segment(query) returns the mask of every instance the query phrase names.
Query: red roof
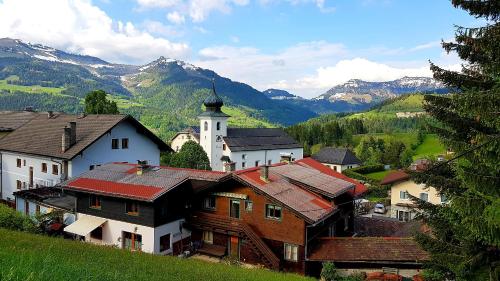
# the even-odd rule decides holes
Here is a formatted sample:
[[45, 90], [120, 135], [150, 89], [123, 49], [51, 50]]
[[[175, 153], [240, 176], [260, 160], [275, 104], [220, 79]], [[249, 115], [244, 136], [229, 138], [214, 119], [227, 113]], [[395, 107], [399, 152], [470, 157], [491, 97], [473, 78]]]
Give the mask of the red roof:
[[377, 262], [381, 263], [388, 262], [407, 262], [420, 263], [429, 259], [429, 254], [423, 250], [413, 238], [377, 237], [330, 237], [326, 238], [319, 238], [315, 247], [312, 251], [309, 258], [310, 260], [319, 261], [350, 262]]
[[82, 191], [88, 191], [120, 196], [131, 197], [133, 198], [149, 200], [155, 197], [156, 194], [162, 191], [162, 188], [143, 185], [129, 184], [103, 180], [84, 178], [77, 178], [76, 180], [70, 181], [67, 185], [68, 188], [81, 190]]
[[366, 186], [358, 181], [338, 172], [335, 171], [326, 166], [319, 162], [309, 157], [308, 158], [304, 158], [295, 162], [300, 165], [313, 168], [325, 174], [344, 180], [349, 182], [355, 184], [355, 189], [349, 191], [355, 198], [363, 194], [368, 190]]
[[380, 183], [381, 185], [385, 185], [394, 183], [399, 181], [403, 181], [409, 179], [410, 177], [408, 174], [403, 171], [397, 170], [399, 171], [393, 171], [389, 173], [384, 177]]

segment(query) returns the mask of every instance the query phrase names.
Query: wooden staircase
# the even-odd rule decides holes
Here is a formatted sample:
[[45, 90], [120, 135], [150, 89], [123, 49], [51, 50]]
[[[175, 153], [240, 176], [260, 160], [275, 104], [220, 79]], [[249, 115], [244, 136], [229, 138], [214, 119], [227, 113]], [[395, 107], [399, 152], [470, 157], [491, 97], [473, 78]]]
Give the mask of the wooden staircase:
[[210, 230], [214, 232], [238, 236], [248, 241], [255, 253], [259, 255], [265, 265], [274, 270], [279, 270], [280, 266], [280, 260], [251, 227], [247, 224], [237, 219], [201, 212], [199, 212], [192, 215], [188, 220], [189, 225], [199, 229]]

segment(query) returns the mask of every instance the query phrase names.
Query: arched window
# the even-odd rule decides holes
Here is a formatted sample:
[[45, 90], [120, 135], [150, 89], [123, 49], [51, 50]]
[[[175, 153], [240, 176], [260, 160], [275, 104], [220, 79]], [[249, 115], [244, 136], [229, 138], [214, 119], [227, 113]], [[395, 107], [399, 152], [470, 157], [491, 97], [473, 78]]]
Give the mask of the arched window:
[[208, 129], [208, 123], [206, 120], [204, 123], [204, 130], [207, 131]]
[[220, 130], [220, 122], [217, 122], [216, 125], [217, 132], [218, 131]]

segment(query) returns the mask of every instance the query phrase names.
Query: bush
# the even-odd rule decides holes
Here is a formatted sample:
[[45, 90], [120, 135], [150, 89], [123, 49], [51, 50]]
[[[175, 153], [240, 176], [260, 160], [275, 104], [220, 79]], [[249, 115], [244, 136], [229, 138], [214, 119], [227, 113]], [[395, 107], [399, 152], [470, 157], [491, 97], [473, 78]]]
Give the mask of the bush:
[[340, 280], [340, 277], [335, 266], [332, 262], [323, 262], [322, 266], [321, 275], [322, 279], [326, 281], [336, 281]]
[[23, 214], [3, 204], [0, 204], [0, 227], [13, 230], [25, 231], [27, 232], [38, 233], [39, 229], [35, 220], [30, 217]]

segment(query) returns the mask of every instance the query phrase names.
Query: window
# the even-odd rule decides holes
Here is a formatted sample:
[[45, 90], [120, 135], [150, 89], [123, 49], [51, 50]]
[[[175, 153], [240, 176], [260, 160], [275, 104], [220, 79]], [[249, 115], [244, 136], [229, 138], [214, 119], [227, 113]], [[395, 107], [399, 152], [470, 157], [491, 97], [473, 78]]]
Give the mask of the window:
[[278, 206], [269, 204], [266, 204], [266, 218], [280, 220], [282, 216], [282, 208]]
[[272, 165], [272, 160], [268, 160], [268, 164], [269, 166]]
[[134, 233], [127, 232], [123, 232], [123, 248], [133, 251], [141, 251], [142, 247], [142, 236], [138, 234]]
[[37, 204], [36, 207], [36, 214], [39, 215], [40, 215], [41, 209], [40, 205]]
[[261, 161], [258, 160], [256, 161], [255, 162], [255, 167], [258, 167], [259, 166], [259, 162]]
[[337, 171], [337, 166], [332, 166], [333, 170], [336, 171]]
[[241, 165], [242, 163], [242, 169], [245, 169], [246, 167], [246, 162], [242, 162]]
[[47, 167], [47, 163], [42, 163], [41, 166], [41, 170], [43, 173], [47, 173], [48, 168]]
[[242, 159], [245, 160], [247, 155], [246, 154], [242, 154]]
[[410, 219], [410, 212], [404, 211], [398, 211], [398, 220], [401, 221], [409, 221]]
[[420, 193], [420, 199], [424, 201], [428, 201], [428, 193]]
[[245, 209], [248, 213], [249, 212], [253, 210], [253, 202], [250, 200], [246, 200], [245, 203]]
[[95, 169], [95, 165], [90, 165], [89, 168], [89, 170], [94, 170]]
[[22, 163], [21, 159], [18, 158], [17, 161], [17, 167], [20, 168], [21, 168]]
[[213, 232], [211, 231], [203, 231], [203, 235], [202, 238], [204, 242], [209, 244], [213, 244]]
[[26, 160], [23, 160], [23, 166], [26, 166]]
[[100, 226], [98, 227], [92, 231], [91, 230], [90, 237], [93, 239], [102, 240], [102, 226]]
[[59, 169], [58, 165], [53, 164], [52, 167], [52, 174], [55, 175], [59, 175]]
[[101, 209], [101, 198], [97, 196], [91, 194], [90, 199], [89, 207], [95, 209]]
[[223, 151], [227, 150], [226, 149], [226, 144], [223, 144]]
[[20, 180], [16, 180], [16, 186], [18, 190], [22, 189], [22, 182]]
[[206, 120], [204, 123], [204, 131], [208, 131], [208, 123]]
[[139, 215], [139, 211], [138, 204], [135, 202], [126, 202], [126, 212], [128, 215], [137, 216]]
[[217, 122], [216, 125], [216, 130], [219, 131], [221, 126], [219, 125], [221, 125], [220, 122]]
[[128, 149], [129, 147], [129, 140], [128, 138], [124, 138], [121, 140], [122, 146], [121, 148], [124, 149]]
[[180, 151], [179, 150], [179, 146], [176, 146], [176, 152]]
[[119, 149], [119, 140], [117, 139], [112, 139], [112, 149]]
[[298, 261], [298, 246], [296, 245], [285, 243], [284, 244], [284, 259], [288, 261], [294, 261], [294, 262]]
[[30, 214], [29, 207], [29, 202], [26, 200], [24, 201], [25, 205], [25, 215], [29, 215]]
[[230, 215], [232, 218], [236, 218], [239, 219], [240, 217], [240, 201], [238, 200], [230, 200]]
[[406, 191], [400, 191], [400, 199], [408, 199], [408, 192]]
[[212, 210], [216, 209], [216, 200], [215, 196], [211, 196], [204, 198], [203, 204], [203, 208]]
[[162, 252], [170, 249], [170, 233], [165, 235], [164, 235], [160, 237], [160, 252]]
[[441, 193], [440, 198], [441, 203], [446, 203], [448, 200], [449, 199], [445, 196], [447, 195], [442, 194]]

